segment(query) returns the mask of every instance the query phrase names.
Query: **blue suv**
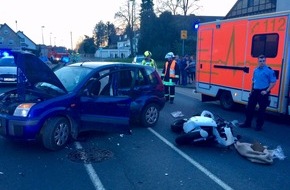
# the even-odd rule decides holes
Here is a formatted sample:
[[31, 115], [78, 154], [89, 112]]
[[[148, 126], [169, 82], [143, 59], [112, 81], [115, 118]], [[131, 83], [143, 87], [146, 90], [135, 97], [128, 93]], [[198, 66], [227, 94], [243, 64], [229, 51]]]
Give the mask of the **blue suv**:
[[159, 118], [159, 113], [165, 105], [164, 88], [160, 77], [156, 70], [150, 67], [128, 63], [100, 62], [86, 62], [76, 63], [65, 66], [53, 71], [35, 55], [25, 52], [13, 52], [15, 63], [18, 68], [18, 80], [17, 89], [11, 90], [0, 95], [0, 134], [8, 139], [25, 141], [36, 140], [42, 143], [45, 148], [52, 150], [57, 150], [63, 148], [68, 142], [70, 138], [76, 139], [79, 133], [90, 130], [130, 134], [132, 125], [141, 125], [145, 127], [153, 127], [157, 122]]

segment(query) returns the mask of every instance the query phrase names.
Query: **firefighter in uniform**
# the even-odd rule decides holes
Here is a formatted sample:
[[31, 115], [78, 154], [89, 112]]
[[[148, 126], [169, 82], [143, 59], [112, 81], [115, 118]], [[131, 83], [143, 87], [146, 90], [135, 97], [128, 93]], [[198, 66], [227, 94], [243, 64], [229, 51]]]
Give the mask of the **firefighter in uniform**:
[[152, 54], [150, 51], [145, 51], [144, 54], [145, 58], [142, 62], [142, 65], [150, 66], [156, 69], [157, 69], [156, 63], [155, 63], [154, 59], [151, 58]]
[[179, 78], [180, 73], [178, 64], [176, 62], [174, 59], [175, 55], [171, 52], [170, 52], [165, 55], [165, 59], [167, 59], [166, 63], [164, 65], [161, 75], [162, 80], [165, 87], [165, 97], [168, 102], [168, 99], [171, 104], [172, 104], [174, 100], [175, 94], [175, 86]]
[[259, 106], [259, 108], [256, 122], [256, 126], [255, 130], [259, 131], [261, 130], [264, 123], [265, 111], [267, 107], [270, 103], [269, 97], [271, 89], [275, 86], [276, 80], [275, 72], [269, 67], [266, 64], [266, 59], [264, 55], [260, 55], [258, 58], [258, 66], [254, 71], [252, 79], [253, 84], [252, 85], [252, 90], [250, 93], [248, 103], [246, 110], [246, 119], [244, 123], [240, 124], [241, 129], [242, 128], [247, 128], [251, 127], [251, 122], [253, 118], [255, 110], [257, 103]]

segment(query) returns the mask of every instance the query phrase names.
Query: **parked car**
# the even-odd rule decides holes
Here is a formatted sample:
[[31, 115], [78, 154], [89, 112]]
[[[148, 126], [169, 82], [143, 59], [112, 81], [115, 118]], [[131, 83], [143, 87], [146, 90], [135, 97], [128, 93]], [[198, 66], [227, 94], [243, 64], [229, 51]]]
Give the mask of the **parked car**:
[[15, 63], [22, 71], [25, 75], [27, 79], [24, 83], [17, 85], [17, 89], [6, 92], [0, 95], [0, 134], [8, 139], [29, 141], [36, 140], [42, 143], [44, 147], [51, 150], [55, 150], [63, 148], [68, 142], [71, 137], [76, 139], [79, 133], [90, 130], [110, 132], [114, 132], [131, 134], [131, 127], [135, 124], [139, 124], [145, 127], [151, 127], [155, 125], [159, 118], [159, 112], [165, 106], [164, 89], [160, 76], [153, 68], [129, 63], [87, 62], [76, 63], [65, 66], [53, 71], [43, 62], [32, 54], [21, 52], [14, 52]]
[[142, 64], [142, 62], [145, 58], [144, 55], [136, 55], [133, 59], [132, 63], [135, 64]]
[[0, 84], [16, 84], [17, 82], [17, 67], [14, 62], [14, 58], [11, 56], [5, 56], [0, 58]]

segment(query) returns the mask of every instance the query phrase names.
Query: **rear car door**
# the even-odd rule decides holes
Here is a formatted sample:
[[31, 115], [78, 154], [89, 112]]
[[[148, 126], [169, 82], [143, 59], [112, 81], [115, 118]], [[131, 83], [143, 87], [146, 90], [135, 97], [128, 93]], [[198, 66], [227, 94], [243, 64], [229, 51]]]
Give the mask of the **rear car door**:
[[109, 132], [130, 133], [130, 126], [129, 124], [131, 99], [130, 96], [118, 95], [118, 84], [117, 86], [119, 71], [117, 70], [111, 70], [107, 69], [100, 72], [96, 77], [90, 80], [96, 80], [99, 82], [94, 82], [94, 84], [98, 83], [99, 86], [97, 92], [95, 89], [93, 94], [89, 93], [90, 89], [89, 88], [95, 88], [89, 86], [88, 83], [88, 89], [85, 89], [83, 94], [81, 97], [81, 120], [82, 130], [93, 130], [100, 131]]

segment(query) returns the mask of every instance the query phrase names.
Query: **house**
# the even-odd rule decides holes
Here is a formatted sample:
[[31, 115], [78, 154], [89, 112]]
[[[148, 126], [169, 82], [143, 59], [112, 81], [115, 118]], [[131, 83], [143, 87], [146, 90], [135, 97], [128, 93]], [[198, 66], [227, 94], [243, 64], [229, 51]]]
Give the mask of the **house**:
[[94, 56], [97, 58], [127, 58], [130, 54], [130, 49], [106, 49], [100, 48], [96, 51]]
[[21, 31], [18, 31], [17, 34], [20, 38], [20, 40], [21, 44], [20, 44], [22, 49], [24, 50], [33, 51], [33, 52], [37, 50], [38, 48], [38, 46], [29, 38]]
[[[131, 53], [130, 50], [130, 43], [129, 39], [127, 35], [120, 35], [117, 44], [117, 49], [111, 49], [99, 48], [96, 52], [94, 56], [97, 58], [125, 58], [129, 57]], [[135, 46], [135, 50], [137, 46], [136, 44], [134, 45], [133, 43], [133, 49]]]
[[0, 49], [7, 49], [20, 50], [21, 48], [21, 40], [19, 36], [5, 23], [4, 24], [0, 24]]
[[28, 37], [21, 31], [16, 32], [16, 34], [5, 22], [4, 24], [0, 24], [0, 49], [11, 50], [25, 50], [30, 51], [34, 53], [37, 53], [39, 49], [37, 45]]

